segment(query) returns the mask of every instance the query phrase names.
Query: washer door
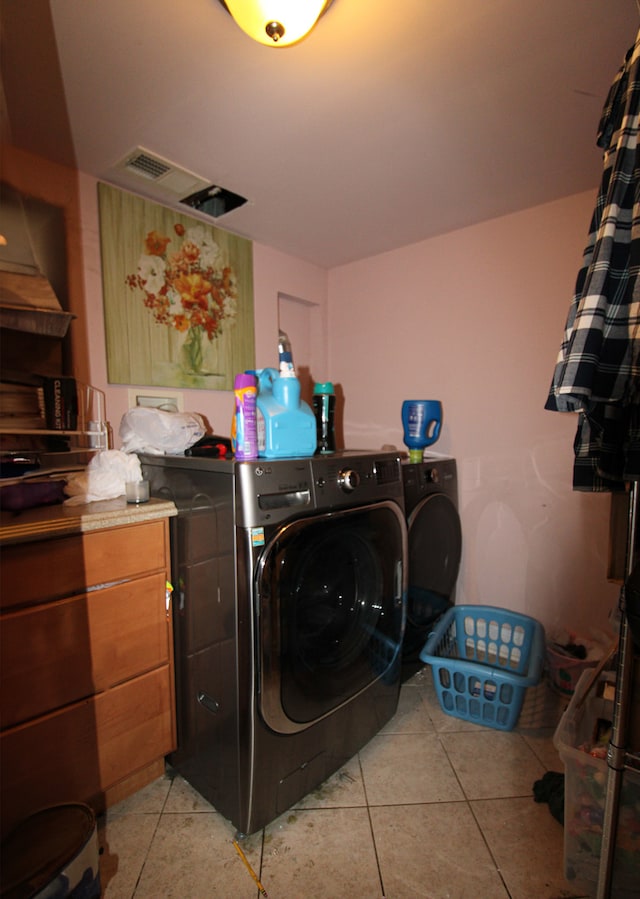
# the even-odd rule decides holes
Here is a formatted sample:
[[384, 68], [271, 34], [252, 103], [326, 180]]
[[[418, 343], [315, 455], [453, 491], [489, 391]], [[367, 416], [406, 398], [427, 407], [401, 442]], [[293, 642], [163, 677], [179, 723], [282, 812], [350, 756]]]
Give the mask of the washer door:
[[404, 561], [406, 557], [406, 527], [400, 509], [395, 503], [381, 503], [374, 506], [300, 520], [281, 529], [265, 549], [256, 582], [258, 617], [256, 630], [259, 642], [259, 696], [262, 715], [268, 725], [280, 733], [292, 733], [306, 728], [352, 698], [377, 679], [399, 680], [404, 614]]
[[409, 561], [407, 601], [407, 619], [402, 658], [406, 661], [414, 661], [423, 647], [434, 622], [449, 606], [459, 572], [462, 544], [460, 519], [454, 503], [444, 494], [435, 493], [428, 496], [416, 506], [409, 518]]

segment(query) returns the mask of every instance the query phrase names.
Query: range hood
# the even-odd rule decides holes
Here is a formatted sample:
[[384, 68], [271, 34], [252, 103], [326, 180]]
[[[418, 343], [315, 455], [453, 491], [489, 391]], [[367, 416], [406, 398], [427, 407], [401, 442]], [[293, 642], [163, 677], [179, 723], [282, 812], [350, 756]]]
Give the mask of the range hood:
[[[44, 204], [30, 204], [28, 213], [24, 198], [16, 191], [3, 183], [0, 190], [0, 327], [25, 332], [60, 338], [64, 337], [74, 316], [63, 309], [59, 300], [37, 257], [46, 257], [50, 250], [52, 227], [51, 211], [54, 215], [62, 212]], [[56, 236], [54, 227], [53, 234], [53, 245], [61, 240], [64, 246], [64, 220], [59, 228], [63, 234]]]

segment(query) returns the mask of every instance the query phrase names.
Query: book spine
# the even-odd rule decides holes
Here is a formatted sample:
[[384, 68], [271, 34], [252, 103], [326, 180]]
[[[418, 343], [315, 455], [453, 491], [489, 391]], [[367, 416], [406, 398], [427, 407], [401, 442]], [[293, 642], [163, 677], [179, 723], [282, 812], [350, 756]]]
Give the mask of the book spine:
[[46, 423], [49, 430], [77, 430], [78, 407], [76, 383], [75, 379], [70, 377], [46, 377], [44, 381], [43, 387]]

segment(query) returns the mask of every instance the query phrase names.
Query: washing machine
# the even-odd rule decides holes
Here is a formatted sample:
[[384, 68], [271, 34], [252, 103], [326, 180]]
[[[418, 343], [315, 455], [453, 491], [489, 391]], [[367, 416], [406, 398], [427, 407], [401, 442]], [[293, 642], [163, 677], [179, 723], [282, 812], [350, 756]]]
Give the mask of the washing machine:
[[409, 555], [408, 566], [407, 617], [403, 649], [403, 681], [423, 667], [419, 655], [435, 622], [454, 601], [456, 583], [460, 566], [462, 546], [461, 526], [458, 509], [457, 467], [455, 459], [448, 457], [426, 457], [422, 463], [402, 463], [405, 509], [407, 518]]
[[407, 530], [400, 456], [392, 453], [340, 453], [327, 457], [239, 462], [198, 457], [141, 456], [144, 476], [149, 479], [152, 495], [174, 500], [179, 512], [172, 522], [173, 600], [178, 748], [169, 761], [242, 834], [253, 833], [280, 815], [344, 764], [388, 722], [397, 709], [406, 608]]

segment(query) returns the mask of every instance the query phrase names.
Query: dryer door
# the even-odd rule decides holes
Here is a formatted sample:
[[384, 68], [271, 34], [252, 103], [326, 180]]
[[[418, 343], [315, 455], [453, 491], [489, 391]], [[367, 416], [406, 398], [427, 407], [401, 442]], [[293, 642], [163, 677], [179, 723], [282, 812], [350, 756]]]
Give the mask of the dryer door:
[[350, 700], [378, 678], [399, 681], [401, 647], [404, 622], [404, 563], [406, 556], [406, 526], [399, 506], [391, 501], [367, 507], [298, 520], [281, 529], [267, 545], [258, 568], [255, 587], [259, 660], [259, 697], [261, 713], [267, 724], [276, 732], [291, 733], [304, 729]]
[[417, 659], [435, 620], [449, 607], [460, 567], [462, 543], [460, 519], [454, 503], [444, 494], [435, 493], [429, 495], [416, 506], [409, 518], [409, 556], [407, 622], [403, 648], [403, 659], [408, 662]]

